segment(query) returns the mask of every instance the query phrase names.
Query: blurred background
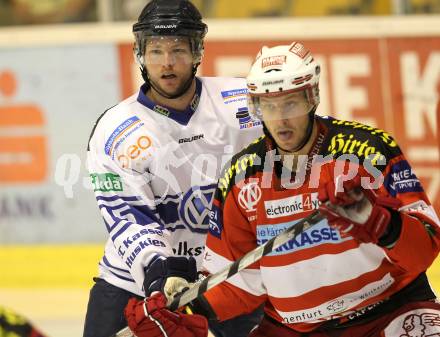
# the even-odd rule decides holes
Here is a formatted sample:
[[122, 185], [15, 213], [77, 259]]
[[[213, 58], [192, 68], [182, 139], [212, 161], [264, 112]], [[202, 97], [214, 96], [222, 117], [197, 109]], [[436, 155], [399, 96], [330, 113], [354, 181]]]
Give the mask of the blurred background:
[[[411, 15], [420, 14], [440, 14], [440, 4], [438, 0], [336, 0], [332, 1], [320, 0], [313, 1], [301, 0], [243, 0], [239, 1], [229, 0], [194, 0], [193, 2], [206, 18], [240, 18], [273, 17], [348, 16], [360, 15], [365, 16]], [[1, 0], [1, 25], [51, 24], [55, 23], [116, 21], [135, 20], [147, 1], [142, 0], [11, 0]]]
[[[147, 1], [143, 0], [0, 0], [0, 304], [23, 313], [50, 336], [81, 336], [88, 295], [106, 237], [105, 227], [98, 213], [85, 165], [87, 142], [94, 123], [102, 112], [136, 91], [141, 81], [138, 68], [133, 59], [131, 26]], [[302, 40], [322, 65], [321, 102], [317, 113], [372, 124], [393, 134], [404, 150], [439, 214], [440, 196], [439, 126], [436, 113], [440, 92], [440, 0], [198, 0], [193, 1], [203, 14], [209, 27], [205, 48], [205, 56], [198, 74], [206, 76], [245, 76], [261, 44], [272, 45]], [[436, 262], [429, 271], [434, 288], [440, 291], [440, 262]]]

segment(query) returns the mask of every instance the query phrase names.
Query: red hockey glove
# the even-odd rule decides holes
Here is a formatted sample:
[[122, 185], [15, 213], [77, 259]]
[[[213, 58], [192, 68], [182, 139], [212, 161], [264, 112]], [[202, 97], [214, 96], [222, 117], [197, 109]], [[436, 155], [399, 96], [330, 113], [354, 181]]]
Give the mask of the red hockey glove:
[[138, 300], [134, 298], [130, 299], [125, 309], [125, 315], [128, 325], [134, 334], [138, 337], [207, 337], [208, 333], [208, 323], [206, 318], [200, 315], [190, 315], [177, 312], [171, 312], [166, 307], [166, 298], [161, 292], [155, 292], [152, 296], [142, 300]]
[[361, 185], [361, 176], [356, 176], [353, 180], [345, 181], [342, 185], [341, 191], [337, 191], [333, 181], [328, 181], [319, 186], [318, 197], [321, 203], [319, 211], [326, 216], [330, 226], [340, 231], [342, 235], [347, 234], [362, 242], [366, 243], [371, 242], [377, 244], [382, 237], [389, 232], [390, 222], [392, 217], [392, 213], [400, 206], [400, 201], [395, 198], [380, 196], [372, 189], [364, 189]]

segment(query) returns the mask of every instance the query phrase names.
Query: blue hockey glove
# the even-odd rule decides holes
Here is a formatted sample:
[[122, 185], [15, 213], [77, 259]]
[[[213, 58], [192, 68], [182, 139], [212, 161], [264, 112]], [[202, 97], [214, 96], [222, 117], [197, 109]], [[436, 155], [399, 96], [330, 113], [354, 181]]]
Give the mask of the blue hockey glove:
[[193, 257], [176, 257], [172, 256], [165, 259], [158, 259], [151, 264], [148, 269], [145, 270], [144, 290], [147, 297], [156, 291], [162, 292], [168, 298], [172, 298], [175, 294], [183, 291], [187, 288], [189, 288], [189, 283], [197, 281], [197, 271], [196, 262]]

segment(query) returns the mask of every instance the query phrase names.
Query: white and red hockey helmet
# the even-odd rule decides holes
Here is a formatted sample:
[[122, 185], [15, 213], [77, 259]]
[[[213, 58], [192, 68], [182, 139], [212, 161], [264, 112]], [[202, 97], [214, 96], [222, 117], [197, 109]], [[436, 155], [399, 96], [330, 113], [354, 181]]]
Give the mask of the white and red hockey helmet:
[[265, 46], [261, 49], [256, 58], [247, 77], [248, 99], [250, 112], [261, 119], [261, 112], [259, 108], [259, 102], [261, 97], [269, 97], [280, 96], [295, 92], [304, 91], [307, 100], [311, 107], [316, 107], [319, 103], [319, 85], [320, 67], [314, 59], [312, 54], [300, 43], [294, 42], [289, 45], [282, 45], [270, 48]]

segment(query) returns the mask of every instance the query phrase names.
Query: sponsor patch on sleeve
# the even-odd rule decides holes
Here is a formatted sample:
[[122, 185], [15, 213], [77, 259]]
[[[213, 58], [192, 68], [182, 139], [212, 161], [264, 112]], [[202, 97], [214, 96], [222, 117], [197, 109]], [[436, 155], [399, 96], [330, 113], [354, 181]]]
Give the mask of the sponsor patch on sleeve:
[[217, 206], [213, 205], [211, 210], [209, 214], [209, 233], [215, 237], [216, 237], [221, 240], [221, 235], [223, 228], [222, 212], [219, 210]]
[[241, 102], [246, 100], [247, 90], [247, 88], [242, 88], [238, 89], [234, 89], [221, 92], [222, 97], [225, 104], [229, 104], [235, 102]]
[[404, 206], [399, 209], [399, 211], [407, 212], [410, 213], [415, 212], [420, 213], [428, 217], [438, 224], [440, 224], [440, 221], [432, 205], [428, 205], [424, 200], [420, 200]]
[[95, 192], [96, 191], [106, 192], [115, 191], [122, 191], [123, 189], [121, 178], [119, 175], [111, 173], [91, 173], [90, 176], [92, 180], [92, 184]]
[[105, 144], [105, 154], [112, 156], [116, 149], [122, 144], [124, 140], [143, 125], [139, 118], [135, 116], [129, 118], [119, 125], [112, 133], [109, 137]]
[[236, 113], [236, 119], [238, 120], [240, 129], [245, 129], [250, 128], [261, 125], [261, 121], [256, 119], [250, 115], [247, 107], [242, 107], [241, 109], [240, 107]]
[[398, 194], [412, 192], [423, 192], [423, 189], [419, 180], [413, 172], [408, 162], [405, 160], [392, 165], [390, 171], [385, 178], [384, 184], [390, 194], [394, 197]]

